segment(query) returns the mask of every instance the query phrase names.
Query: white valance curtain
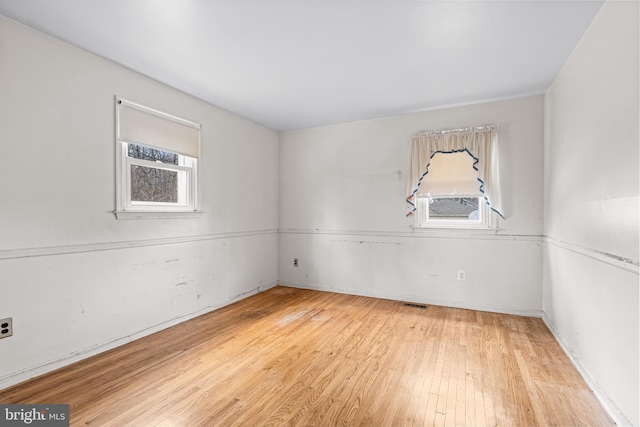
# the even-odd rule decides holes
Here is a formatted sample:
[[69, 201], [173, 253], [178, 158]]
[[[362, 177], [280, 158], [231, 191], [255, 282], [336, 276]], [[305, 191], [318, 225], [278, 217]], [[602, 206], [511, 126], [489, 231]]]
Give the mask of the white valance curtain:
[[473, 168], [478, 172], [478, 190], [482, 195], [490, 208], [504, 218], [501, 200], [499, 170], [498, 147], [498, 139], [495, 125], [488, 125], [473, 128], [439, 131], [428, 131], [415, 133], [412, 139], [410, 164], [407, 185], [407, 195], [406, 199], [409, 216], [416, 211], [415, 197], [422, 192], [420, 187], [425, 177], [429, 172], [429, 167], [433, 156], [438, 153], [450, 153], [467, 152], [473, 159]]

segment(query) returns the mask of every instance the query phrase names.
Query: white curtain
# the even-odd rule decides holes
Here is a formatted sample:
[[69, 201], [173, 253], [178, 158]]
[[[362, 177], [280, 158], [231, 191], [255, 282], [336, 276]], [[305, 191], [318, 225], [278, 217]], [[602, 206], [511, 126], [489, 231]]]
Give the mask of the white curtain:
[[504, 217], [501, 200], [499, 170], [498, 147], [498, 139], [495, 125], [472, 128], [441, 131], [430, 131], [415, 133], [412, 138], [411, 159], [407, 184], [407, 195], [406, 199], [409, 216], [415, 212], [415, 197], [422, 192], [420, 188], [424, 178], [429, 172], [429, 167], [433, 156], [438, 153], [445, 153], [468, 152], [473, 159], [473, 168], [478, 172], [478, 189], [483, 196], [488, 206], [502, 217]]

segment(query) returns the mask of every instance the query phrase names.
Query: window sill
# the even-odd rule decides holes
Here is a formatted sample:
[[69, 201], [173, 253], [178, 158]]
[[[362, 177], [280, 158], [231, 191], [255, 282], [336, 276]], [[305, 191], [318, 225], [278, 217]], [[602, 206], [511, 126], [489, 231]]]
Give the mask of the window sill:
[[162, 212], [156, 211], [115, 211], [113, 212], [117, 220], [128, 220], [151, 219], [198, 219], [205, 213], [201, 211], [176, 211], [172, 212], [166, 211]]

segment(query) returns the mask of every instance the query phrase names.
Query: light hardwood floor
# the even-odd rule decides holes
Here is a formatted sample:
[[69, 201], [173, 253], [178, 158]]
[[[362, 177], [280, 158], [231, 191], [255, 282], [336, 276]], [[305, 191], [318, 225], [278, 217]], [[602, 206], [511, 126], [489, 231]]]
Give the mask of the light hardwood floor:
[[601, 406], [540, 319], [433, 306], [423, 309], [404, 306], [402, 302], [281, 287], [277, 287], [224, 308], [0, 392], [0, 403], [70, 403], [71, 424], [98, 426], [207, 426], [358, 425], [381, 426], [462, 425], [466, 426], [613, 425]]

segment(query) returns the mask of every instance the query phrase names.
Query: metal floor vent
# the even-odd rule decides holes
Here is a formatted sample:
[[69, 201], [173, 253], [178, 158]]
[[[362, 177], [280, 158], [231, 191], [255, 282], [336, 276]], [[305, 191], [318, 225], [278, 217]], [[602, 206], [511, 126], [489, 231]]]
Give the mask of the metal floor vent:
[[414, 303], [407, 303], [409, 302], [403, 304], [405, 305], [403, 306], [410, 307], [424, 309], [428, 308], [427, 307], [427, 305], [420, 304]]

